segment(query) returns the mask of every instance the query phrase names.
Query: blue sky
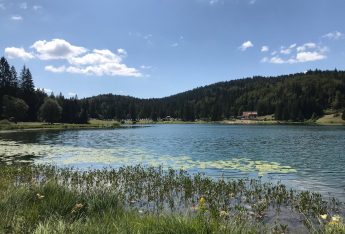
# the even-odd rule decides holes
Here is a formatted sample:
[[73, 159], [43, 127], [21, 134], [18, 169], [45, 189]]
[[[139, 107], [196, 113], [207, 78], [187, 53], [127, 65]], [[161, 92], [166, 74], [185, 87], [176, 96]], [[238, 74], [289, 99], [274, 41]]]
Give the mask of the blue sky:
[[236, 79], [256, 75], [271, 76], [305, 71], [309, 69], [334, 69], [345, 70], [345, 0], [163, 0], [108, 0], [88, 1], [82, 0], [64, 1], [29, 0], [31, 1], [0, 0], [0, 50], [18, 70], [25, 64], [31, 69], [36, 87], [43, 88], [56, 94], [61, 91], [65, 96], [77, 94], [81, 97], [110, 93], [140, 97], [162, 97], [220, 81]]

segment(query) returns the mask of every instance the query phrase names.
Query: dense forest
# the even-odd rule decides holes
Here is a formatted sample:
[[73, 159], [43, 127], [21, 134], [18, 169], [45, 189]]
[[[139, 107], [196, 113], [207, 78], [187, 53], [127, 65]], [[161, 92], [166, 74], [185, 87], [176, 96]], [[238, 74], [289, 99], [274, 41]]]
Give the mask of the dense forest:
[[24, 66], [18, 76], [15, 66], [10, 66], [6, 58], [2, 57], [0, 60], [0, 105], [1, 103], [0, 114], [1, 118], [10, 120], [15, 122], [20, 121], [35, 121], [42, 120], [47, 122], [86, 123], [88, 120], [87, 110], [82, 106], [82, 102], [77, 99], [77, 97], [70, 98], [66, 98], [62, 95], [55, 96], [52, 94], [49, 96], [42, 90], [35, 88], [32, 75], [29, 69]]
[[131, 97], [114, 95], [110, 94], [93, 97], [82, 100], [88, 107], [88, 113], [92, 118], [119, 119], [129, 118], [134, 119], [143, 119], [147, 118], [152, 119], [162, 118], [169, 116], [188, 121], [192, 121], [198, 119], [215, 121], [225, 119], [241, 116], [243, 111], [257, 111], [260, 116], [273, 114], [277, 120], [283, 120], [302, 121], [322, 116], [325, 109], [336, 109], [341, 110], [345, 108], [345, 72], [336, 70], [332, 71], [322, 71], [316, 70], [305, 73], [301, 73], [277, 77], [256, 77], [217, 83], [182, 93], [167, 97], [158, 99], [139, 99]]
[[124, 119], [148, 119], [157, 120], [169, 116], [187, 121], [201, 120], [214, 121], [241, 116], [243, 111], [257, 111], [260, 116], [273, 114], [277, 120], [303, 121], [307, 119], [313, 119], [323, 115], [324, 110], [328, 109], [345, 110], [345, 71], [322, 71], [318, 70], [276, 77], [257, 77], [222, 82], [202, 87], [164, 98], [145, 99], [109, 94], [96, 96], [79, 100], [77, 97], [67, 98], [60, 94], [56, 96], [52, 94], [48, 96], [43, 90], [35, 89], [32, 76], [29, 69], [24, 66], [18, 76], [15, 67], [9, 65], [7, 61], [3, 56], [0, 61], [0, 100], [1, 104], [0, 113], [1, 118], [11, 119], [15, 121], [32, 121], [43, 120], [49, 122], [84, 123], [90, 118], [123, 120]]

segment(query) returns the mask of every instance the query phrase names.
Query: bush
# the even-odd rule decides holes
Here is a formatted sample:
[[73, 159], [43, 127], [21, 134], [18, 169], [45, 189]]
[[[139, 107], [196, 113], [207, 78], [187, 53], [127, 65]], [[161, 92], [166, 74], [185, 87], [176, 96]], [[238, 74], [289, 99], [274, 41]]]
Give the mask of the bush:
[[55, 100], [51, 98], [46, 98], [46, 99], [42, 105], [39, 110], [39, 114], [41, 119], [52, 124], [54, 123], [52, 122], [56, 122], [60, 121], [62, 112], [62, 108], [61, 107], [56, 100]]
[[8, 119], [13, 119], [14, 122], [20, 121], [25, 119], [27, 116], [27, 114], [29, 107], [25, 102], [24, 100], [10, 96], [6, 95], [3, 98], [3, 117], [7, 118]]

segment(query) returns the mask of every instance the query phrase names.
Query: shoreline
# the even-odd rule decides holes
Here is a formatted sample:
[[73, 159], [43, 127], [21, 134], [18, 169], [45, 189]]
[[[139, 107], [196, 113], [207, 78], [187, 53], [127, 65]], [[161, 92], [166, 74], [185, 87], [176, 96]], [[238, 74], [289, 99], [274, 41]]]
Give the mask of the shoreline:
[[150, 121], [140, 121], [136, 123], [127, 123], [123, 124], [115, 123], [112, 121], [102, 121], [102, 124], [68, 124], [62, 123], [48, 124], [40, 122], [27, 124], [23, 123], [6, 125], [0, 125], [0, 133], [11, 131], [24, 131], [47, 130], [82, 130], [105, 129], [112, 129], [123, 128], [127, 125], [134, 126], [139, 126], [147, 124], [157, 125], [192, 124], [208, 124], [231, 125], [284, 125], [307, 126], [334, 126], [341, 127], [345, 126], [345, 123], [325, 123], [314, 121], [316, 122], [307, 122], [309, 121], [301, 122], [277, 121], [268, 121], [246, 120], [224, 120], [220, 121], [193, 121], [195, 122], [187, 121], [156, 121], [158, 122]]

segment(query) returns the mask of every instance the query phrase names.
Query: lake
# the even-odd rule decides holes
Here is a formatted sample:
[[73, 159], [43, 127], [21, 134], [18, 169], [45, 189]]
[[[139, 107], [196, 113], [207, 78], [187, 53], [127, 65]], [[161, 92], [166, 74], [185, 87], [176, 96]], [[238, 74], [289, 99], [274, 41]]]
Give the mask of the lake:
[[297, 189], [306, 189], [319, 192], [325, 195], [335, 196], [341, 200], [345, 201], [345, 127], [339, 127], [313, 126], [249, 125], [183, 124], [185, 125], [155, 125], [143, 127], [135, 127], [107, 130], [74, 130], [62, 131], [50, 130], [10, 132], [0, 133], [0, 156], [2, 164], [21, 163], [52, 164], [64, 167], [72, 167], [82, 170], [124, 166], [140, 164], [178, 169], [182, 168], [192, 173], [202, 172], [215, 178], [261, 178], [266, 181], [281, 182]]

